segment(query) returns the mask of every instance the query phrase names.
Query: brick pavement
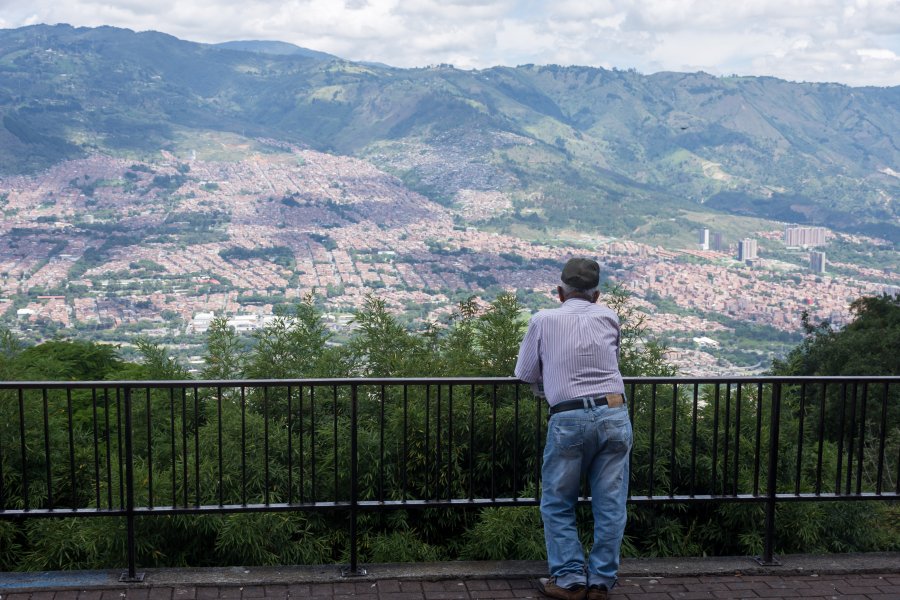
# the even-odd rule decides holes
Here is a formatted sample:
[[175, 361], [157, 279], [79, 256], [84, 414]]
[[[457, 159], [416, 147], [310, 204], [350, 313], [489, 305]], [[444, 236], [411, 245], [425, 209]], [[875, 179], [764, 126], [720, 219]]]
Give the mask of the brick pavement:
[[[74, 590], [0, 591], [0, 600], [190, 600], [300, 598], [327, 600], [481, 600], [536, 599], [544, 597], [536, 590], [534, 578], [512, 578], [508, 579], [453, 579], [430, 581], [388, 579], [384, 580], [261, 585], [236, 585], [144, 586], [139, 584], [101, 589]], [[624, 578], [610, 596], [611, 600], [621, 600], [786, 599], [819, 600], [900, 600], [900, 564], [896, 572], [829, 575], [805, 574], [771, 575], [728, 575], [673, 577], [642, 577]]]
[[[141, 583], [124, 584], [119, 582], [120, 571], [84, 571], [35, 573], [0, 573], [0, 600], [191, 600], [295, 598], [326, 600], [487, 600], [543, 598], [536, 588], [536, 578], [544, 574], [546, 563], [531, 561], [501, 561], [371, 565], [363, 577], [341, 578], [340, 569], [333, 566], [235, 567], [216, 569], [150, 569]], [[798, 555], [781, 557], [781, 566], [762, 566], [747, 557], [676, 559], [630, 559], [623, 561], [619, 585], [610, 595], [611, 600], [793, 599], [810, 600], [900, 600], [900, 553], [823, 555]]]

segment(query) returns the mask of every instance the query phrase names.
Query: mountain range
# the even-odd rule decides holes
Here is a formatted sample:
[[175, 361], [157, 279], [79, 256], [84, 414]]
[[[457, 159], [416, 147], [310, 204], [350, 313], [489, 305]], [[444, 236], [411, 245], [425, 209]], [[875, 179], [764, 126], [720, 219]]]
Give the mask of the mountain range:
[[158, 32], [135, 32], [126, 29], [38, 25], [0, 32], [0, 177], [42, 171], [63, 161], [101, 154], [142, 159], [191, 144], [211, 132], [251, 140], [270, 139], [321, 152], [353, 156], [399, 177], [406, 187], [446, 206], [458, 205], [470, 192], [499, 193], [510, 199], [510, 210], [478, 216], [496, 226], [519, 224], [535, 228], [576, 227], [618, 236], [683, 235], [697, 225], [683, 216], [697, 211], [814, 224], [900, 243], [900, 89], [790, 82], [768, 77], [717, 77], [704, 73], [644, 73], [577, 66], [529, 65], [463, 71], [448, 64], [412, 69], [357, 62], [279, 42], [192, 43]]

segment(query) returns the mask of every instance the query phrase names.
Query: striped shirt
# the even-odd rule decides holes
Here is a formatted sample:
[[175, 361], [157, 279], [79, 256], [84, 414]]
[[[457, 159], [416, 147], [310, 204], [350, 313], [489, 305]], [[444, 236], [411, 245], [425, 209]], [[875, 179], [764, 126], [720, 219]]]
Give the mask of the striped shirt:
[[618, 368], [620, 337], [619, 321], [616, 313], [604, 305], [591, 303], [580, 298], [570, 298], [558, 308], [541, 310], [532, 317], [519, 351], [515, 372], [516, 377], [528, 383], [543, 383], [543, 390], [549, 405], [576, 398], [601, 396], [612, 393], [624, 393], [624, 384]]

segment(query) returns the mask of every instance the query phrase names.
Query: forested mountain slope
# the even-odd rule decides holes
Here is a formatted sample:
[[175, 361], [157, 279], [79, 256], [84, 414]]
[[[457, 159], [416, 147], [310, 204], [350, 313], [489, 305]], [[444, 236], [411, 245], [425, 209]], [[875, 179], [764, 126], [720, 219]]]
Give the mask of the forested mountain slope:
[[652, 217], [669, 217], [686, 207], [820, 224], [900, 241], [896, 198], [900, 187], [900, 88], [853, 88], [836, 84], [793, 83], [766, 77], [715, 77], [702, 73], [641, 73], [584, 67], [524, 66], [465, 71], [446, 65], [411, 70], [357, 63], [287, 45], [252, 42], [214, 46], [183, 41], [161, 33], [119, 29], [40, 25], [0, 32], [0, 171], [4, 174], [31, 172], [93, 152], [147, 156], [174, 145], [174, 140], [209, 131], [227, 131], [241, 136], [274, 138], [318, 150], [363, 157], [400, 176], [408, 186], [446, 204], [458, 202], [462, 190], [499, 191], [513, 198], [516, 219], [525, 214], [544, 224], [563, 225], [577, 218], [582, 225], [602, 227], [611, 234], [624, 235]]

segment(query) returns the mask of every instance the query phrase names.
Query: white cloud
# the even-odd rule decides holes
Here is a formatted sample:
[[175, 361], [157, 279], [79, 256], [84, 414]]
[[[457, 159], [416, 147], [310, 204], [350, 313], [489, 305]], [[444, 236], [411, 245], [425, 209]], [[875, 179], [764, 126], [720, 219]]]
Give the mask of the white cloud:
[[645, 73], [661, 70], [704, 70], [714, 74], [772, 75], [792, 80], [837, 81], [853, 85], [900, 85], [900, 0], [745, 0], [737, 3], [718, 0], [319, 0], [35, 0], [0, 0], [0, 25], [7, 28], [42, 22], [92, 26], [107, 24], [139, 30], [157, 29], [187, 40], [214, 42], [239, 39], [278, 39], [355, 60], [370, 60], [406, 67], [448, 62], [467, 68], [534, 63], [576, 64], [637, 69]]
[[863, 48], [856, 50], [857, 55], [865, 59], [900, 61], [900, 57], [890, 50], [877, 48]]

